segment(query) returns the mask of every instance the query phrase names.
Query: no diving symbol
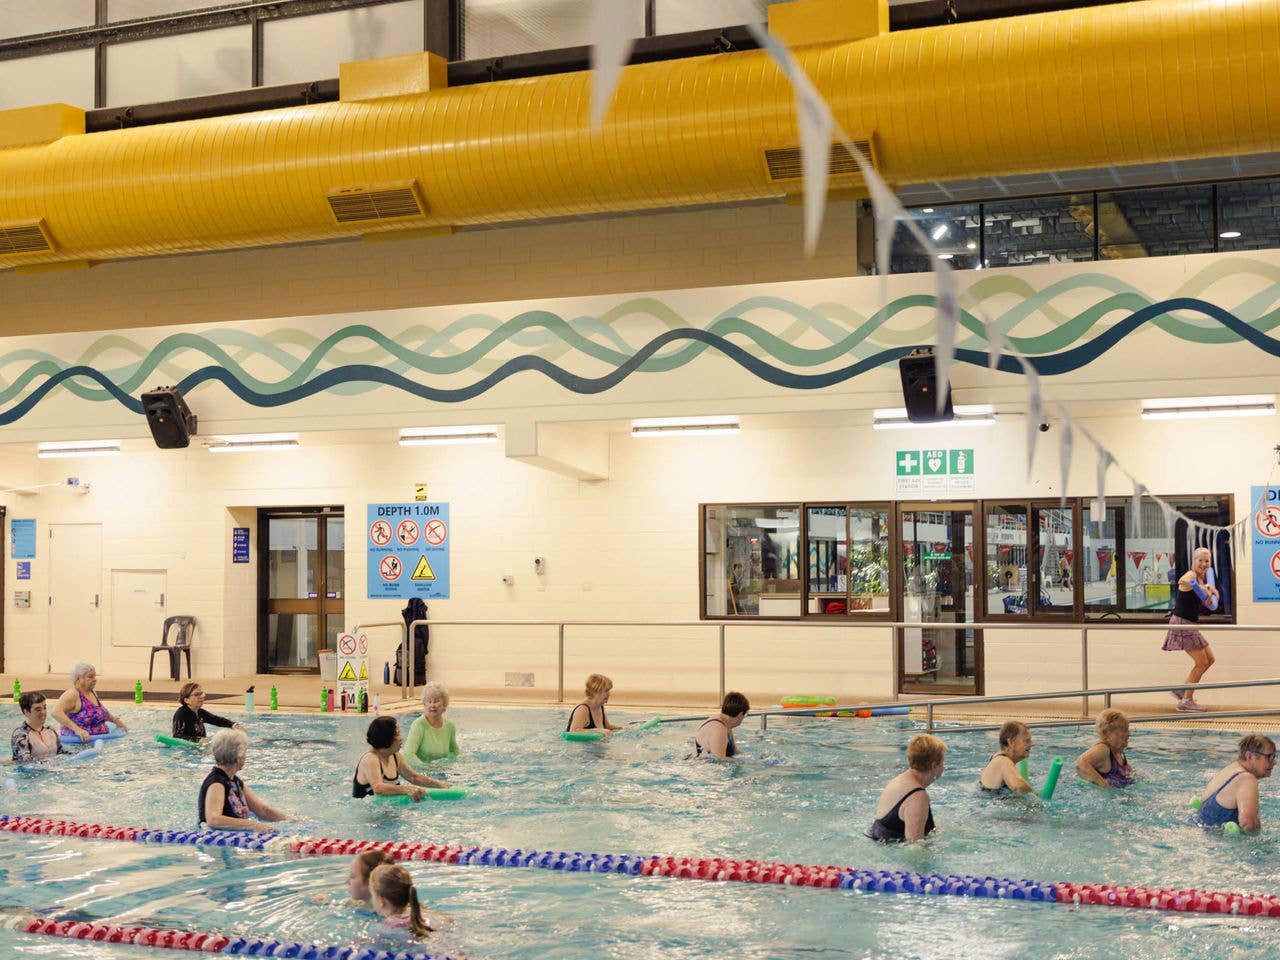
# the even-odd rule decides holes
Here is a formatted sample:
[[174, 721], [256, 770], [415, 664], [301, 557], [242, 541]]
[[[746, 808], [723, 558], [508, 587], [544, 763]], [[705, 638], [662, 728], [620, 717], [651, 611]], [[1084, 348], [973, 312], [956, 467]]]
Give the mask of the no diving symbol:
[[370, 526], [369, 531], [370, 541], [376, 546], [385, 546], [390, 542], [392, 535], [392, 527], [388, 521], [379, 519]]
[[344, 656], [352, 656], [355, 652], [357, 643], [355, 637], [350, 635], [342, 635], [338, 641], [338, 653]]
[[407, 546], [412, 545], [417, 542], [419, 534], [419, 529], [415, 520], [407, 519], [400, 522], [397, 528], [396, 533], [398, 538], [401, 543]]
[[427, 523], [423, 529], [423, 537], [429, 545], [440, 545], [447, 539], [447, 526], [442, 520], [434, 519]]
[[403, 571], [403, 567], [399, 559], [395, 556], [387, 556], [382, 559], [379, 566], [379, 572], [384, 581], [389, 582], [394, 582], [399, 579]]
[[363, 634], [358, 637], [358, 646], [360, 655], [367, 655], [368, 651], [368, 641], [366, 635]]

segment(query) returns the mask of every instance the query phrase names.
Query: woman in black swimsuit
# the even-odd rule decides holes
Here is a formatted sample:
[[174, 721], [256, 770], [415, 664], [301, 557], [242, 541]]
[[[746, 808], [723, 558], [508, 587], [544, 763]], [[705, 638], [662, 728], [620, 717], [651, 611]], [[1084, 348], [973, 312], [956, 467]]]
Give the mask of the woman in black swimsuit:
[[884, 789], [877, 802], [876, 817], [867, 833], [871, 839], [883, 842], [898, 842], [919, 840], [931, 833], [935, 826], [926, 788], [943, 774], [946, 746], [939, 738], [923, 733], [912, 738], [907, 748], [908, 770], [892, 779]]
[[[371, 748], [360, 758], [352, 782], [352, 797], [359, 799], [375, 795], [407, 794], [417, 803], [425, 796], [422, 788], [448, 788], [451, 784], [418, 773], [409, 765], [400, 752], [403, 741], [398, 722], [391, 716], [381, 716], [373, 720], [368, 727], [366, 739]], [[410, 782], [401, 784], [401, 777]]]
[[709, 718], [696, 731], [694, 741], [695, 751], [693, 757], [707, 756], [722, 759], [733, 758], [737, 753], [733, 730], [742, 724], [750, 708], [749, 702], [743, 694], [731, 691], [724, 696], [720, 714]]
[[198, 815], [200, 823], [214, 829], [247, 830], [266, 832], [274, 830], [272, 823], [288, 819], [287, 815], [264, 802], [246, 785], [239, 775], [245, 764], [248, 739], [242, 730], [222, 730], [211, 739], [212, 754], [215, 765], [201, 785], [198, 800]]
[[566, 732], [577, 732], [591, 730], [596, 730], [607, 734], [624, 728], [608, 722], [604, 707], [609, 698], [613, 685], [611, 678], [594, 672], [586, 680], [584, 701], [576, 706], [572, 712], [566, 727]]

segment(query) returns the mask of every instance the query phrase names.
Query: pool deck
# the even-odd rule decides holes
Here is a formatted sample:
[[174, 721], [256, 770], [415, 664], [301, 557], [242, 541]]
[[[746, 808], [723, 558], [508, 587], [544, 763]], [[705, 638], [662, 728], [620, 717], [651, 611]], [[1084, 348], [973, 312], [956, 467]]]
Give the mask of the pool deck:
[[[257, 712], [269, 711], [269, 690], [275, 685], [281, 713], [319, 713], [320, 679], [314, 675], [258, 675], [201, 680], [212, 713], [242, 713], [244, 691], [253, 684]], [[1204, 691], [1200, 697], [1210, 710], [1204, 715], [1178, 714], [1171, 696], [1149, 695], [1115, 700], [1113, 706], [1135, 716], [1169, 716], [1169, 723], [1203, 729], [1259, 730], [1265, 732], [1280, 730], [1280, 707], [1274, 707], [1275, 715], [1264, 717], [1215, 719], [1215, 713], [1237, 710], [1266, 709], [1272, 705], [1217, 701], [1213, 694], [1232, 695], [1238, 691]], [[974, 704], [970, 709], [962, 705], [935, 709], [936, 722], [998, 723], [1011, 718], [1038, 721], [1081, 719], [1080, 699]], [[712, 698], [698, 702], [648, 699], [630, 701], [620, 691], [610, 700], [610, 707], [620, 712], [639, 712], [662, 715], [709, 714], [715, 710]], [[571, 706], [523, 690], [520, 696], [451, 697], [454, 706], [555, 708]], [[173, 710], [183, 681], [160, 678], [142, 681], [145, 708]], [[378, 695], [382, 712], [396, 715], [420, 710], [418, 698], [403, 699], [399, 687], [370, 682], [370, 696]], [[136, 708], [133, 700], [134, 678], [101, 677], [97, 686], [105, 702]], [[65, 674], [21, 677], [24, 690], [38, 690], [55, 697], [70, 685]], [[0, 673], [0, 690], [11, 690], [15, 675]], [[1102, 696], [1089, 700], [1093, 716], [1103, 708]], [[867, 694], [850, 701], [878, 702], [876, 697]], [[911, 700], [901, 700], [902, 705], [911, 706]]]

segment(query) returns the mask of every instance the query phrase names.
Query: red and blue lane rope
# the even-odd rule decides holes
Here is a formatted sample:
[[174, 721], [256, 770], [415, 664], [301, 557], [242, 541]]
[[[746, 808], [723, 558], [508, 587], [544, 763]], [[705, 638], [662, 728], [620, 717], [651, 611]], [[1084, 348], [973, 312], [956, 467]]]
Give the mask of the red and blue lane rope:
[[1049, 903], [1079, 904], [1280, 918], [1280, 897], [1275, 895], [1160, 888], [1100, 883], [1069, 883], [965, 875], [919, 874], [907, 871], [876, 870], [744, 860], [620, 855], [401, 842], [299, 837], [211, 830], [181, 831], [106, 826], [42, 818], [0, 815], [0, 831], [154, 843], [235, 847], [266, 852], [302, 855], [354, 855], [366, 850], [382, 850], [396, 860], [415, 860], [461, 865], [538, 868], [554, 871], [616, 873], [631, 875], [778, 884], [872, 892], [956, 896]]

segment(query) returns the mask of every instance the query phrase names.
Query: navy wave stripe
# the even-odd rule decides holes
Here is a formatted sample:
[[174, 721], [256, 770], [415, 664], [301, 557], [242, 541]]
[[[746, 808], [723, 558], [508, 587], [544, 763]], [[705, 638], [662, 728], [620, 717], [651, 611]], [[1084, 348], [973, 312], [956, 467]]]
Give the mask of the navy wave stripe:
[[89, 378], [100, 386], [129, 411], [140, 415], [143, 411], [141, 401], [130, 396], [95, 368], [81, 365], [76, 365], [62, 370], [52, 376], [21, 401], [8, 409], [0, 413], [0, 425], [7, 425], [17, 421], [28, 413], [54, 389], [66, 381], [79, 377]]

